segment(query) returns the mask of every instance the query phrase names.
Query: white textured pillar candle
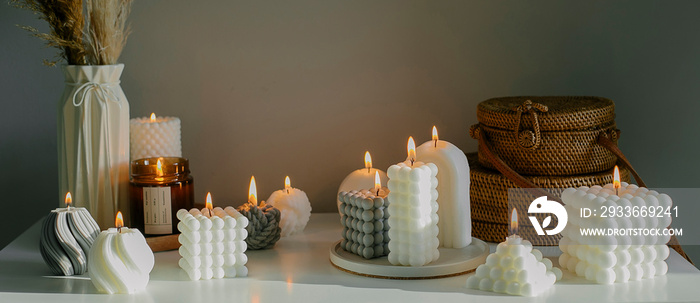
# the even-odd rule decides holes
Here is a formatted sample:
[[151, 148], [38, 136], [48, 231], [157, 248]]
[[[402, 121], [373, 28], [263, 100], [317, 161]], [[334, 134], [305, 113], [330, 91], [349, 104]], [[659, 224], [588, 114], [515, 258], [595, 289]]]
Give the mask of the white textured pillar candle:
[[181, 209], [177, 212], [177, 216], [180, 221], [177, 226], [181, 233], [178, 239], [181, 244], [179, 251], [181, 257], [178, 264], [188, 275], [191, 280], [210, 279], [217, 279], [228, 277], [247, 276], [248, 270], [245, 265], [248, 259], [245, 253], [247, 246], [245, 239], [248, 233], [245, 228], [249, 223], [247, 218], [230, 206], [224, 209], [212, 207], [211, 196], [208, 192], [205, 209], [200, 210], [194, 208], [189, 211]]
[[437, 190], [439, 195], [437, 202], [439, 206], [438, 215], [440, 219], [438, 223], [439, 231], [438, 238], [442, 247], [451, 248], [462, 248], [468, 246], [471, 242], [471, 221], [469, 191], [470, 187], [470, 169], [464, 152], [449, 142], [438, 139], [437, 129], [433, 127], [432, 140], [424, 143], [416, 149], [417, 161], [436, 164], [439, 172], [437, 176], [438, 182]]
[[149, 275], [154, 265], [154, 255], [142, 234], [136, 229], [131, 229], [122, 226], [124, 222], [120, 211], [116, 220], [116, 228], [111, 228], [100, 233], [91, 248], [89, 254], [88, 273], [94, 286], [101, 292], [112, 294], [117, 293], [134, 293], [145, 289], [149, 281]]
[[[338, 194], [341, 192], [349, 192], [353, 190], [358, 190], [372, 188], [374, 185], [374, 179], [375, 173], [379, 173], [382, 186], [386, 186], [388, 178], [385, 172], [381, 170], [372, 167], [372, 159], [368, 150], [365, 154], [365, 169], [358, 169], [349, 174], [341, 183], [338, 190]], [[337, 199], [337, 205], [340, 206], [341, 201]]]
[[271, 205], [280, 210], [281, 214], [280, 224], [281, 232], [281, 237], [284, 237], [300, 233], [303, 231], [309, 220], [312, 208], [309, 200], [305, 192], [299, 189], [291, 187], [291, 183], [288, 175], [285, 179], [285, 189], [273, 192], [267, 200], [267, 204]]
[[438, 193], [436, 189], [438, 182], [437, 178], [438, 168], [432, 163], [415, 162], [415, 144], [411, 136], [408, 145], [409, 160], [391, 166], [388, 170], [388, 187], [390, 192], [388, 196], [390, 203], [388, 207], [389, 216], [388, 221], [390, 227], [389, 232], [389, 251], [388, 260], [392, 265], [417, 266], [422, 266], [438, 259], [439, 255], [438, 247], [439, 243], [437, 236], [439, 231], [438, 226], [437, 203]]
[[130, 157], [132, 161], [139, 159], [151, 157], [182, 157], [181, 132], [181, 122], [179, 118], [175, 117], [157, 117], [152, 113], [150, 117], [134, 118], [130, 120]]

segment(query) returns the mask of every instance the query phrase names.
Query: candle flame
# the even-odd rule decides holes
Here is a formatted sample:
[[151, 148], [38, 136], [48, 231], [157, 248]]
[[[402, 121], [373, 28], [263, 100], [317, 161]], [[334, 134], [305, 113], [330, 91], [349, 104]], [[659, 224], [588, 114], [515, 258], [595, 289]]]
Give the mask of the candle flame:
[[369, 172], [372, 167], [372, 159], [370, 154], [369, 151], [366, 151], [364, 160], [365, 162], [365, 168], [367, 168]]
[[117, 229], [121, 229], [124, 225], [122, 213], [119, 210], [118, 212], [115, 219], [115, 225]]
[[416, 158], [416, 149], [414, 140], [411, 135], [408, 140], [407, 148], [408, 154], [408, 158], [411, 162], [411, 166], [412, 165]]
[[437, 146], [437, 143], [439, 139], [438, 134], [436, 127], [437, 126], [433, 126], [432, 131], [432, 139], [434, 142], [435, 146]]
[[206, 196], [206, 200], [205, 207], [206, 208], [211, 211], [213, 208], [211, 193], [209, 191]]
[[65, 203], [68, 208], [70, 208], [70, 207], [72, 203], [72, 196], [70, 192], [67, 192], [66, 196], [65, 197]]
[[614, 167], [613, 180], [613, 186], [616, 190], [617, 189], [621, 187], [620, 178], [620, 174], [618, 166], [617, 165]]
[[291, 184], [289, 176], [286, 176], [285, 179], [285, 189], [288, 194], [291, 188]]
[[511, 216], [511, 221], [510, 226], [511, 230], [511, 234], [516, 235], [518, 231], [518, 217], [517, 212], [515, 208], [513, 208]]
[[161, 158], [160, 157], [157, 161], [156, 168], [156, 174], [159, 176], [163, 176], [163, 166]]
[[251, 179], [249, 187], [249, 193], [248, 202], [254, 205], [257, 205], [257, 192], [255, 180], [254, 176], [252, 176]]
[[380, 188], [381, 190], [381, 182], [380, 177], [378, 171], [375, 171], [374, 186], [374, 188], [378, 195]]
[[153, 112], [150, 116], [150, 122], [152, 122], [152, 123], [157, 121], [156, 116]]

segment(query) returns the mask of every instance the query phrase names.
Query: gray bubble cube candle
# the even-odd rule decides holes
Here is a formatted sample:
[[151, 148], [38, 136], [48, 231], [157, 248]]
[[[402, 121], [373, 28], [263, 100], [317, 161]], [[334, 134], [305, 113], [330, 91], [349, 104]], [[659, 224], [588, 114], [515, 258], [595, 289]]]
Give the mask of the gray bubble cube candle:
[[366, 259], [370, 259], [388, 255], [389, 251], [388, 246], [389, 239], [388, 234], [389, 227], [387, 221], [389, 215], [386, 209], [390, 202], [387, 198], [389, 191], [386, 187], [380, 188], [376, 185], [374, 190], [362, 189], [364, 190], [353, 190], [349, 192], [343, 191], [339, 193], [338, 198], [341, 203], [338, 210], [341, 214], [341, 223], [344, 227], [342, 233], [341, 247], [347, 251], [360, 256]]

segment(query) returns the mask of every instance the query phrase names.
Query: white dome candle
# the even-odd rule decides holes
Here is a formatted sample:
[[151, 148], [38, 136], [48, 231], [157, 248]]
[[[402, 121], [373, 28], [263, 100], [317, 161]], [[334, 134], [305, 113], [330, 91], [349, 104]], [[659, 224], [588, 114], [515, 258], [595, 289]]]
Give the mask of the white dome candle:
[[535, 296], [550, 288], [557, 280], [561, 279], [562, 273], [559, 268], [554, 268], [551, 261], [543, 257], [541, 252], [533, 248], [530, 242], [521, 238], [517, 235], [517, 211], [513, 209], [511, 220], [511, 227], [514, 233], [497, 246], [496, 252], [489, 255], [486, 259], [486, 263], [479, 266], [474, 274], [467, 279], [466, 286], [469, 288], [521, 296]]
[[388, 221], [390, 228], [388, 234], [390, 239], [388, 244], [389, 250], [388, 261], [393, 265], [416, 266], [422, 266], [439, 259], [438, 242], [438, 205], [436, 201], [438, 194], [436, 188], [438, 184], [437, 178], [438, 168], [431, 163], [416, 162], [415, 144], [412, 137], [408, 139], [408, 160], [389, 167], [388, 172], [388, 187], [390, 192], [388, 196], [390, 203], [388, 207], [389, 216]]
[[181, 122], [179, 118], [175, 117], [156, 117], [153, 112], [150, 117], [134, 118], [130, 120], [130, 157], [132, 161], [144, 158], [155, 157], [182, 157], [181, 132]]
[[462, 248], [468, 246], [471, 242], [471, 221], [469, 191], [470, 187], [470, 170], [465, 153], [450, 142], [439, 140], [437, 130], [434, 125], [432, 132], [432, 140], [421, 145], [416, 149], [417, 161], [436, 164], [439, 172], [437, 176], [438, 182], [437, 190], [439, 195], [437, 202], [439, 206], [438, 211], [439, 220], [438, 225], [439, 231], [438, 238], [442, 247], [451, 248]]
[[303, 231], [309, 220], [312, 208], [308, 198], [305, 192], [291, 186], [290, 176], [286, 176], [285, 181], [285, 189], [273, 192], [267, 200], [267, 204], [271, 205], [281, 211], [280, 227], [281, 229], [281, 237], [284, 237], [300, 233]]
[[100, 233], [89, 252], [88, 273], [94, 286], [101, 292], [112, 294], [117, 293], [134, 293], [145, 289], [149, 281], [149, 275], [154, 265], [154, 256], [145, 239], [138, 229], [131, 229], [123, 226], [122, 212], [118, 212], [115, 222], [116, 228], [111, 228]]
[[[370, 154], [367, 150], [364, 157], [365, 168], [355, 170], [344, 179], [338, 189], [338, 195], [342, 192], [349, 192], [353, 190], [358, 190], [372, 188], [374, 184], [374, 179], [375, 173], [379, 173], [382, 186], [386, 186], [388, 178], [385, 172], [381, 170], [372, 167], [372, 159]], [[337, 205], [340, 207], [341, 201], [337, 199]]]

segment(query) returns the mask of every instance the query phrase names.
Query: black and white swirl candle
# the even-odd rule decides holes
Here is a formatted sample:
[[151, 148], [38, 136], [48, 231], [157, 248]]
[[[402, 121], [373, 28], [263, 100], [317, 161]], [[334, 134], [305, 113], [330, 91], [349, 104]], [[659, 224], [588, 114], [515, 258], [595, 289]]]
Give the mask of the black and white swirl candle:
[[[88, 211], [84, 208], [67, 206], [67, 208], [58, 208], [52, 211], [44, 221], [40, 241], [40, 251], [43, 258], [55, 275], [78, 275], [83, 274], [87, 271], [88, 253], [96, 238], [100, 231], [99, 227]], [[66, 202], [70, 206], [70, 195], [67, 195]]]

